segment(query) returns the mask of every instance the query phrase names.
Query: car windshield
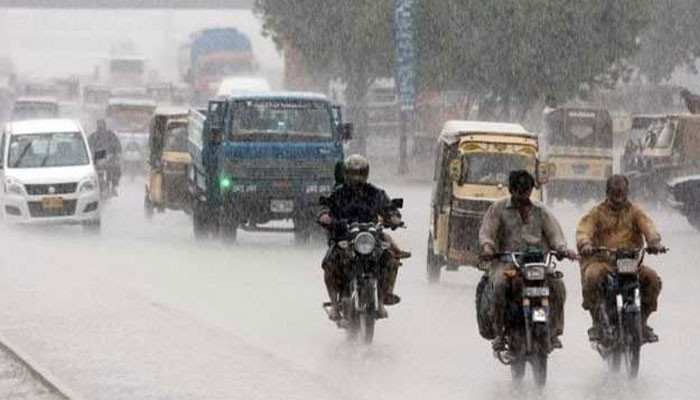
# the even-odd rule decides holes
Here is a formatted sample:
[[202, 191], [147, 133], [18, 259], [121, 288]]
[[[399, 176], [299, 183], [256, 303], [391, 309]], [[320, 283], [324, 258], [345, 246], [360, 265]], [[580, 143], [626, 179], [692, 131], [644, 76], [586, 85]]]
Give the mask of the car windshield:
[[535, 158], [528, 156], [519, 154], [505, 153], [470, 153], [463, 156], [463, 166], [462, 170], [461, 183], [465, 183], [495, 185], [501, 184], [508, 185], [508, 177], [511, 171], [516, 170], [525, 169], [533, 173], [535, 169]]
[[89, 165], [89, 157], [83, 137], [80, 132], [61, 132], [59, 133], [28, 134], [12, 135], [8, 152], [8, 168], [32, 168]]
[[166, 140], [164, 148], [165, 151], [183, 152], [187, 152], [187, 127], [184, 125], [178, 125], [168, 129], [166, 136]]
[[56, 104], [50, 103], [23, 103], [15, 105], [12, 112], [12, 120], [21, 120], [43, 118], [55, 118], [59, 116], [58, 107]]
[[241, 135], [251, 135], [269, 134], [276, 137], [283, 136], [310, 136], [324, 138], [332, 137], [332, 125], [333, 117], [328, 103], [321, 101], [277, 100], [265, 100], [263, 101], [239, 101], [234, 103], [234, 114], [232, 134], [236, 136]]
[[108, 128], [118, 132], [144, 132], [148, 131], [149, 123], [154, 110], [154, 107], [113, 107], [108, 110]]

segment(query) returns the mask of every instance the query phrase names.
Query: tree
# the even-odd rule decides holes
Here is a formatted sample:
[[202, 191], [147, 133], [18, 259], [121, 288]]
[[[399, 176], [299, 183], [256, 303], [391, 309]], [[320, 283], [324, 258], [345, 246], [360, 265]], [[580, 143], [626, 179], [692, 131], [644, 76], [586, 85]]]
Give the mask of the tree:
[[625, 60], [635, 54], [640, 32], [647, 22], [649, 0], [503, 0], [444, 0], [439, 2], [420, 0], [418, 18], [419, 80], [422, 86], [436, 89], [459, 88], [480, 95], [482, 109], [500, 109], [499, 118], [522, 118], [535, 102], [550, 94], [562, 99], [570, 97], [575, 94], [582, 83], [592, 83], [607, 74], [614, 73]]
[[700, 3], [696, 0], [655, 0], [652, 9], [650, 27], [642, 34], [640, 42], [640, 52], [634, 61], [644, 75], [652, 82], [657, 83], [664, 79], [668, 79], [677, 67], [686, 67], [694, 70], [695, 62], [700, 56], [700, 14]]
[[394, 0], [362, 0], [340, 1], [312, 0], [256, 0], [254, 9], [257, 15], [263, 19], [263, 33], [272, 38], [280, 49], [286, 46], [293, 46], [301, 53], [308, 69], [313, 75], [319, 77], [319, 86], [327, 86], [329, 79], [336, 78], [346, 84], [346, 98], [351, 119], [356, 122], [361, 150], [364, 150], [364, 135], [367, 119], [366, 96], [372, 82], [378, 77], [393, 76], [394, 60]]

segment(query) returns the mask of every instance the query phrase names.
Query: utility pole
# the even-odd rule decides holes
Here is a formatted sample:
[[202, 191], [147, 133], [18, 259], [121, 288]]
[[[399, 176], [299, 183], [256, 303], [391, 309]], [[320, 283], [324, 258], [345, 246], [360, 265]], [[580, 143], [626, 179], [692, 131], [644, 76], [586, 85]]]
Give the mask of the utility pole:
[[396, 76], [395, 81], [399, 96], [400, 110], [399, 157], [398, 174], [403, 175], [409, 172], [407, 156], [408, 133], [413, 134], [413, 124], [415, 105], [415, 55], [413, 13], [415, 0], [396, 0], [395, 26], [396, 60]]

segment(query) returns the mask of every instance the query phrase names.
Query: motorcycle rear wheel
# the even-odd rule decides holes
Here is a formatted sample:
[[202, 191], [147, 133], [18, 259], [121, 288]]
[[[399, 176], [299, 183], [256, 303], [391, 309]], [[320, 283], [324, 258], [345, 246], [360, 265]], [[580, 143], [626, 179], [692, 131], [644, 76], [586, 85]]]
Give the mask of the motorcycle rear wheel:
[[620, 350], [616, 349], [611, 351], [611, 352], [607, 357], [607, 361], [609, 370], [612, 372], [619, 372], [621, 367], [622, 357], [622, 353]]
[[532, 365], [533, 376], [536, 384], [541, 387], [546, 384], [547, 377], [547, 373], [548, 355], [542, 352], [538, 352], [532, 355], [530, 360]]

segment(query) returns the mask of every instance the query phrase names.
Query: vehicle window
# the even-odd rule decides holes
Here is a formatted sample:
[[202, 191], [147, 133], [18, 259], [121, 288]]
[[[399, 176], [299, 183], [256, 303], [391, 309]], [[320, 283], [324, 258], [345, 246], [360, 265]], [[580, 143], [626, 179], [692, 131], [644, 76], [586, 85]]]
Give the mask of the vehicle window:
[[650, 132], [656, 136], [650, 146], [650, 147], [663, 148], [669, 148], [672, 144], [674, 136], [675, 130], [675, 125], [671, 122], [666, 123], [661, 129]]
[[30, 168], [53, 167], [85, 165], [90, 164], [86, 145], [82, 136], [79, 132], [11, 135], [8, 153], [8, 168]]
[[276, 100], [266, 101], [241, 101], [234, 103], [233, 110], [232, 136], [270, 134], [276, 136], [306, 136], [328, 138], [332, 137], [332, 131], [333, 116], [329, 106], [326, 102], [314, 101], [292, 101]]
[[166, 138], [164, 149], [165, 151], [186, 152], [187, 150], [187, 127], [184, 125], [180, 125], [169, 129], [167, 133]]
[[154, 109], [151, 107], [110, 107], [107, 112], [108, 120], [108, 128], [115, 131], [122, 132], [126, 132], [130, 131], [137, 132], [145, 132], [149, 130], [149, 125]]
[[199, 66], [199, 72], [208, 75], [234, 75], [243, 73], [245, 74], [254, 72], [250, 61], [246, 60], [208, 60]]
[[534, 174], [535, 172], [535, 158], [523, 155], [506, 153], [470, 153], [463, 156], [463, 166], [462, 170], [461, 183], [469, 183], [493, 185], [503, 184], [507, 186], [509, 173], [514, 170], [525, 169]]

